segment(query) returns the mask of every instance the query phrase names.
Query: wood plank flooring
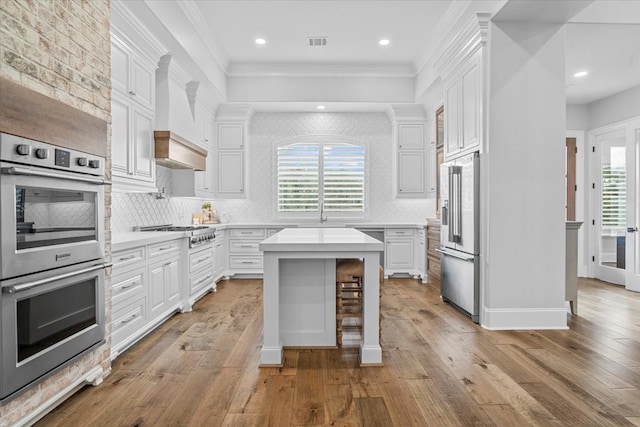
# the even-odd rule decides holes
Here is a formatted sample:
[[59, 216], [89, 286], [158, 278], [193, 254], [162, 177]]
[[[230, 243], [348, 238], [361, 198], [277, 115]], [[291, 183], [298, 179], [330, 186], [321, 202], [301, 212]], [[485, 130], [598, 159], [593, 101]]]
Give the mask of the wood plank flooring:
[[192, 313], [177, 315], [114, 361], [112, 372], [99, 387], [86, 387], [37, 423], [42, 426], [471, 426], [640, 426], [640, 295], [596, 280], [579, 279], [579, 316], [568, 315], [570, 331], [486, 331], [441, 301], [437, 282], [426, 285], [412, 279], [391, 279], [384, 282], [382, 293], [382, 342], [384, 367], [358, 367], [356, 346], [333, 350], [286, 350], [283, 368], [258, 368], [262, 331], [262, 282], [258, 280], [233, 280], [219, 283], [217, 293], [208, 295], [196, 304]]

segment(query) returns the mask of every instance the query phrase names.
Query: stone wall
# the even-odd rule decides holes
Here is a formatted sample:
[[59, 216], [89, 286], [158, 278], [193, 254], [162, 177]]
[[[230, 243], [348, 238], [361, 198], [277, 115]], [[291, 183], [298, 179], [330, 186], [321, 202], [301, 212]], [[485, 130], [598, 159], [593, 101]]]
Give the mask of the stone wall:
[[[0, 0], [0, 76], [102, 119], [110, 123], [111, 110], [110, 19], [110, 0]], [[31, 389], [0, 407], [0, 426], [13, 425], [27, 417], [58, 392], [72, 384], [90, 369], [100, 365], [106, 374], [110, 369], [109, 345], [104, 346], [75, 362]], [[108, 254], [110, 245], [110, 191], [107, 186], [105, 221]], [[107, 316], [110, 317], [110, 303], [107, 302]], [[110, 152], [110, 126], [107, 151]], [[111, 299], [107, 288], [107, 301]], [[106, 166], [110, 171], [110, 160]]]

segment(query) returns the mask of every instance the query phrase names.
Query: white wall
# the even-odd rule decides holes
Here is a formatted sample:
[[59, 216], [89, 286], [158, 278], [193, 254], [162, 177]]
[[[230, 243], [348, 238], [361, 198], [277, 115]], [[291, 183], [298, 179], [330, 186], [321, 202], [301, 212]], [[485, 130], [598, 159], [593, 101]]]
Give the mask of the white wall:
[[588, 104], [566, 104], [566, 130], [584, 130], [589, 129], [589, 111]]
[[599, 100], [588, 105], [589, 121], [589, 125], [588, 129], [595, 129], [610, 124], [629, 119], [635, 117], [640, 116], [640, 84], [617, 94], [612, 95], [606, 98]]
[[562, 184], [564, 177], [565, 100], [564, 77], [564, 30], [562, 25], [518, 22], [491, 22], [489, 53], [489, 114], [486, 146], [481, 158], [482, 188], [481, 236], [483, 247], [481, 288], [483, 292], [481, 322], [489, 329], [525, 329], [566, 328], [565, 289], [565, 234], [564, 189]]

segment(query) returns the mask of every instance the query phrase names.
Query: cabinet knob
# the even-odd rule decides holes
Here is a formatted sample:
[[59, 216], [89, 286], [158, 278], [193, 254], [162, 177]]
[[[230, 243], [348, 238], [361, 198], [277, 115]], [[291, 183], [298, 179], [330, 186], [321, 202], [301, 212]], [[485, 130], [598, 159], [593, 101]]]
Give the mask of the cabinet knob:
[[131, 96], [135, 96], [136, 95], [135, 91], [129, 91], [129, 93]]

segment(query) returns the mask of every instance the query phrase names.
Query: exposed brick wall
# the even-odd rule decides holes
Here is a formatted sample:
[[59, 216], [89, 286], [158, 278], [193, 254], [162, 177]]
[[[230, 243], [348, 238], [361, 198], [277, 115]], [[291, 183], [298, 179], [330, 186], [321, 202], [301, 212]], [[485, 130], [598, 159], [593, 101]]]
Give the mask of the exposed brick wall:
[[[0, 75], [45, 95], [100, 118], [110, 123], [111, 109], [110, 0], [0, 0]], [[0, 426], [12, 425], [27, 415], [57, 392], [70, 384], [90, 368], [101, 365], [106, 373], [110, 370], [109, 346], [105, 345], [11, 401], [0, 407]], [[107, 251], [110, 247], [110, 190], [107, 186], [105, 218], [107, 235]], [[110, 318], [110, 303], [107, 303], [107, 317]], [[110, 128], [107, 152], [110, 152]], [[107, 290], [107, 302], [111, 293]], [[110, 160], [106, 168], [110, 170]]]

